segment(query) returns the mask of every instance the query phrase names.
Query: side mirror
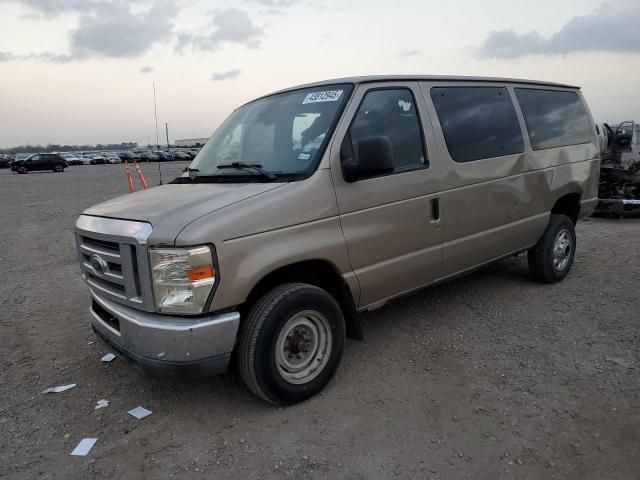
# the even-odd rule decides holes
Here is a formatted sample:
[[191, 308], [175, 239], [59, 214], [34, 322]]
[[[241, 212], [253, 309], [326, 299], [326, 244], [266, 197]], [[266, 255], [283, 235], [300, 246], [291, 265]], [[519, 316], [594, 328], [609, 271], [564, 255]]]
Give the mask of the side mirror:
[[357, 149], [357, 155], [352, 151], [350, 137], [346, 136], [341, 149], [341, 158], [344, 176], [347, 182], [354, 182], [361, 179], [383, 175], [390, 173], [394, 171], [394, 159], [392, 145], [387, 136], [368, 137], [358, 142]]

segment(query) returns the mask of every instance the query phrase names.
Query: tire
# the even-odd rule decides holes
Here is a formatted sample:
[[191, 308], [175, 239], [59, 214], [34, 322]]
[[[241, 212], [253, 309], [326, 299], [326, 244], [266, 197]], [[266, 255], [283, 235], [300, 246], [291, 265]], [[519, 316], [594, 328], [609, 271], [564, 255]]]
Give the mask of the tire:
[[62, 165], [56, 164], [58, 165], [54, 165], [53, 170], [54, 172], [59, 173], [63, 172], [64, 171], [64, 167]]
[[22, 166], [17, 168], [17, 173], [20, 174], [24, 174], [28, 173], [28, 171], [26, 167], [25, 167]]
[[528, 253], [528, 262], [530, 273], [535, 280], [545, 283], [554, 283], [563, 280], [569, 272], [574, 260], [576, 248], [576, 236], [573, 222], [569, 217], [559, 214], [551, 214], [549, 222], [542, 236], [534, 247]]
[[[241, 327], [237, 349], [238, 365], [241, 377], [247, 386], [255, 395], [275, 405], [291, 405], [305, 400], [319, 393], [332, 379], [339, 365], [344, 348], [346, 334], [344, 317], [339, 305], [329, 293], [312, 285], [300, 283], [289, 283], [277, 287], [267, 293], [254, 303]], [[314, 368], [319, 363], [320, 367]]]

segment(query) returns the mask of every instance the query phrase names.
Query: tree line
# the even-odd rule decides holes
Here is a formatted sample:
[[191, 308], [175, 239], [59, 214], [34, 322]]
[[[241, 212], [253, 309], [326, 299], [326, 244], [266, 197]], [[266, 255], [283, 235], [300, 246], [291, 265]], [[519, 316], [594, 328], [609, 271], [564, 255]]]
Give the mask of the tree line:
[[21, 153], [26, 153], [41, 152], [45, 153], [50, 152], [78, 152], [91, 151], [114, 150], [126, 150], [139, 147], [137, 142], [123, 142], [119, 144], [107, 144], [85, 145], [70, 145], [48, 144], [46, 146], [38, 145], [24, 145], [10, 148], [0, 149], [0, 153], [10, 153], [14, 154]]

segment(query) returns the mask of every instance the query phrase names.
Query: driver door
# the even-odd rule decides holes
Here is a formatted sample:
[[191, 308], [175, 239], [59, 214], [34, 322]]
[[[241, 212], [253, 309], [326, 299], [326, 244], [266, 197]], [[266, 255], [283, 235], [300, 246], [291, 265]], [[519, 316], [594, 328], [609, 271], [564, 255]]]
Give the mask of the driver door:
[[[331, 150], [331, 168], [337, 199], [341, 224], [347, 244], [351, 265], [360, 284], [361, 294], [358, 307], [363, 308], [429, 284], [440, 276], [442, 260], [442, 234], [439, 206], [439, 193], [441, 189], [441, 177], [435, 155], [436, 150], [433, 132], [421, 92], [416, 82], [395, 82], [380, 84], [365, 84], [358, 87], [338, 129]], [[356, 158], [359, 144], [366, 138], [382, 138], [390, 143], [393, 156], [393, 171], [388, 174], [347, 182], [343, 173], [340, 149], [349, 143]], [[358, 158], [356, 162], [366, 162], [366, 159]]]
[[26, 167], [28, 171], [33, 171], [40, 170], [41, 168], [42, 159], [42, 155], [35, 155], [25, 161], [25, 167]]

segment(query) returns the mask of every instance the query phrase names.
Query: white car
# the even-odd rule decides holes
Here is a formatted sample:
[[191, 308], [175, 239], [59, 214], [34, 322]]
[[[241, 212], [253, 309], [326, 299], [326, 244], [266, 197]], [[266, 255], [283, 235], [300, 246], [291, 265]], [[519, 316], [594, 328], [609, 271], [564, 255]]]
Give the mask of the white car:
[[90, 163], [90, 159], [81, 156], [73, 153], [64, 153], [60, 155], [62, 155], [69, 165], [87, 165]]
[[121, 163], [121, 159], [120, 158], [117, 154], [113, 153], [107, 153], [105, 156], [107, 163], [113, 164], [117, 164]]

